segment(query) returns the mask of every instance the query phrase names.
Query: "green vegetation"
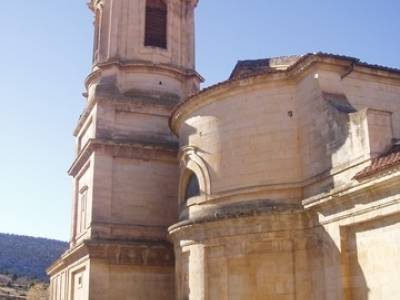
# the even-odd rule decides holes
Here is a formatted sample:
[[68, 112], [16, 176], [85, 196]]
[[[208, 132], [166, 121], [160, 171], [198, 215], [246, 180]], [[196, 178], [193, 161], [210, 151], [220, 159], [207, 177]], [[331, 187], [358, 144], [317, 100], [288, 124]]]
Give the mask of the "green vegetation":
[[53, 240], [23, 236], [4, 234], [0, 234], [0, 274], [8, 275], [11, 279], [12, 282], [16, 282], [17, 278], [35, 279], [44, 282], [48, 281], [48, 278], [46, 274], [46, 269], [68, 248], [68, 244], [64, 242]]

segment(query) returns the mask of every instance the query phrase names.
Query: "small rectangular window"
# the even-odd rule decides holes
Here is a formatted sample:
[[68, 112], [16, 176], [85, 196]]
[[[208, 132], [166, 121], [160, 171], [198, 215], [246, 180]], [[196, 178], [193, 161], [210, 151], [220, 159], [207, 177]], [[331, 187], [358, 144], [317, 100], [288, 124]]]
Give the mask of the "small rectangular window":
[[167, 6], [163, 0], [147, 0], [146, 9], [145, 32], [145, 46], [152, 46], [161, 48], [166, 49], [167, 47]]
[[78, 287], [78, 288], [82, 288], [83, 286], [83, 277], [84, 276], [80, 275], [78, 277], [78, 285], [77, 283]]

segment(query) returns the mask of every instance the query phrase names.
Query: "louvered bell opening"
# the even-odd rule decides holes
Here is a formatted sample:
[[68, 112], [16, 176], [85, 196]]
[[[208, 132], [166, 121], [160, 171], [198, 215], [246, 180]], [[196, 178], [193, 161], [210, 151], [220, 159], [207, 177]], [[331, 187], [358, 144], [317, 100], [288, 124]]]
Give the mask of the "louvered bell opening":
[[146, 9], [146, 17], [145, 40], [145, 46], [150, 46], [157, 47], [165, 49], [167, 48], [167, 8], [164, 2], [160, 0], [156, 1], [148, 1]]

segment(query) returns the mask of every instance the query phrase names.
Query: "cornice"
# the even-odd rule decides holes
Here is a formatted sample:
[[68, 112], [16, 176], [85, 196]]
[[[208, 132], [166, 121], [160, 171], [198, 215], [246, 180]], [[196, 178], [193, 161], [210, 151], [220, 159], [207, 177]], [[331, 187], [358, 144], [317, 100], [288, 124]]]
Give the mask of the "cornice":
[[156, 241], [167, 240], [167, 226], [157, 225], [126, 224], [97, 222], [92, 222], [91, 227], [91, 237], [98, 239], [104, 239], [108, 240], [117, 237], [120, 239], [131, 240], [138, 240], [146, 238], [146, 240], [152, 241]]
[[149, 266], [160, 267], [174, 267], [174, 255], [172, 245], [163, 241], [158, 242], [150, 241], [135, 241], [129, 242], [118, 240], [86, 240], [84, 243], [88, 250], [89, 258], [106, 260], [109, 264], [124, 265]]
[[250, 87], [261, 86], [261, 84], [282, 82], [286, 81], [291, 82], [292, 80], [283, 71], [277, 70], [279, 71], [271, 71], [266, 74], [253, 76], [245, 78], [231, 80], [225, 81], [204, 89], [197, 94], [193, 95], [177, 105], [172, 112], [169, 121], [169, 125], [172, 132], [176, 135], [178, 135], [177, 126], [181, 118], [206, 105], [213, 102], [216, 102], [224, 98], [231, 92], [246, 93], [246, 89]]
[[326, 205], [332, 205], [332, 203], [338, 205], [337, 200], [344, 201], [348, 199], [353, 199], [362, 198], [372, 190], [376, 191], [391, 188], [400, 188], [398, 183], [400, 179], [400, 168], [396, 168], [391, 170], [384, 173], [379, 174], [379, 176], [372, 177], [367, 180], [360, 182], [352, 181], [352, 183], [346, 186], [341, 187], [328, 193], [322, 194], [305, 199], [301, 202], [306, 210], [313, 209]]
[[174, 255], [172, 246], [170, 243], [163, 241], [144, 241], [106, 240], [86, 240], [77, 247], [67, 250], [67, 252], [47, 269], [47, 273], [51, 276], [64, 269], [79, 260], [87, 256], [88, 259], [105, 260], [110, 264], [119, 265], [151, 266], [158, 267], [173, 267], [174, 263]]
[[299, 59], [296, 63], [284, 70], [278, 69], [272, 69], [255, 73], [238, 78], [224, 81], [204, 89], [198, 93], [191, 96], [175, 107], [170, 117], [169, 124], [172, 131], [177, 135], [177, 125], [181, 118], [209, 102], [218, 101], [220, 95], [226, 94], [226, 92], [236, 90], [243, 91], [250, 86], [257, 85], [261, 83], [270, 83], [285, 80], [289, 82], [295, 82], [316, 64], [320, 64], [338, 68], [344, 72], [348, 72], [351, 67], [352, 72], [376, 77], [377, 78], [384, 78], [400, 85], [400, 70], [363, 63], [357, 59], [350, 57], [321, 53], [311, 53], [305, 55]]
[[[182, 221], [169, 227], [168, 230], [173, 239], [179, 240], [179, 237], [187, 231], [198, 230], [204, 232], [201, 228], [208, 227], [217, 229], [219, 235], [225, 231], [221, 231], [222, 226], [229, 228], [223, 236], [229, 236], [236, 227], [241, 229], [243, 235], [243, 230], [254, 230], [250, 224], [257, 223], [256, 229], [261, 231], [261, 224], [265, 223], [280, 231], [292, 229], [303, 229], [305, 226], [303, 216], [304, 211], [301, 205], [291, 204], [276, 204], [272, 203], [268, 200], [256, 200], [254, 201], [247, 201], [221, 206], [211, 208], [203, 210], [201, 214]], [[271, 218], [274, 220], [272, 223]]]
[[[328, 194], [320, 195], [303, 201], [302, 205], [285, 205], [269, 203], [268, 200], [237, 203], [223, 206], [218, 206], [205, 209], [200, 214], [171, 226], [168, 230], [173, 240], [178, 240], [187, 239], [187, 233], [191, 236], [197, 236], [195, 232], [202, 236], [209, 236], [204, 234], [205, 230], [213, 230], [217, 229], [218, 238], [231, 234], [235, 226], [267, 233], [272, 230], [261, 230], [261, 224], [265, 223], [273, 223], [275, 229], [281, 232], [285, 229], [285, 224], [293, 223], [298, 218], [295, 216], [302, 216], [303, 223], [296, 223], [299, 225], [298, 229], [305, 230], [310, 229], [382, 209], [392, 206], [398, 206], [400, 202], [398, 194], [399, 186], [400, 172], [394, 174], [373, 180], [367, 183], [349, 186]], [[335, 209], [344, 213], [325, 220], [315, 220], [316, 212], [323, 214], [326, 209]], [[371, 200], [373, 205], [363, 205], [355, 210], [348, 210], [346, 204], [355, 207], [359, 203], [368, 199], [371, 195], [377, 199], [381, 199], [381, 192], [387, 195], [384, 202]], [[383, 210], [377, 217], [392, 213], [393, 210], [384, 212]], [[279, 225], [277, 220], [290, 220]], [[222, 228], [229, 228], [224, 236]], [[269, 221], [269, 218], [274, 218], [273, 222]], [[249, 224], [256, 224], [253, 227]]]
[[186, 69], [181, 67], [170, 64], [165, 64], [161, 63], [157, 64], [147, 61], [135, 60], [123, 61], [117, 58], [100, 63], [93, 66], [93, 72], [88, 75], [85, 81], [85, 85], [87, 89], [93, 80], [97, 78], [101, 75], [102, 71], [115, 67], [121, 70], [128, 71], [139, 70], [143, 71], [155, 72], [155, 71], [167, 73], [181, 78], [182, 81], [188, 78], [197, 78], [200, 82], [204, 82], [204, 78], [200, 74], [194, 70], [190, 69]]
[[46, 270], [47, 274], [51, 276], [64, 269], [70, 265], [83, 258], [88, 255], [88, 251], [87, 250], [82, 243], [76, 247], [68, 249], [67, 251]]
[[177, 163], [177, 158], [178, 146], [176, 143], [154, 144], [138, 141], [126, 141], [103, 139], [90, 139], [83, 149], [81, 151], [68, 171], [68, 175], [75, 176], [84, 165], [92, 154], [96, 151], [103, 151], [107, 152], [114, 157], [120, 157], [132, 159], [144, 160], [161, 161], [171, 163]]
[[94, 96], [90, 98], [90, 99], [83, 111], [73, 132], [73, 134], [76, 138], [84, 125], [90, 114], [93, 108], [97, 104], [102, 103], [114, 105], [116, 110], [123, 108], [123, 110], [129, 110], [129, 112], [141, 112], [146, 111], [146, 113], [151, 114], [151, 110], [158, 112], [154, 114], [161, 114], [166, 117], [169, 117], [172, 109], [176, 105], [177, 101], [167, 101], [161, 98], [162, 99], [155, 98], [151, 100], [147, 99], [145, 100], [140, 97], [135, 97], [118, 93], [105, 93], [96, 91]]

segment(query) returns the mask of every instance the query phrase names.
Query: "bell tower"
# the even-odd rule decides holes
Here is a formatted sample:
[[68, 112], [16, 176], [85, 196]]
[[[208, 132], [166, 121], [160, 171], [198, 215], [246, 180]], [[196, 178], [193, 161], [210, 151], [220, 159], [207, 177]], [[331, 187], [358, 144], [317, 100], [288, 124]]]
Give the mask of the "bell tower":
[[[95, 15], [94, 30], [93, 65], [94, 73], [89, 77], [88, 82], [89, 87], [96, 83], [96, 72], [101, 71], [108, 71], [114, 67], [120, 70], [112, 72], [117, 76], [118, 87], [124, 92], [128, 89], [135, 89], [168, 92], [180, 97], [184, 97], [198, 90], [201, 77], [195, 72], [194, 27], [194, 10], [199, 0], [93, 0], [89, 5]], [[137, 81], [138, 77], [147, 82], [145, 87]]]
[[167, 227], [177, 222], [178, 165], [177, 160], [178, 142], [169, 130], [168, 121], [172, 108], [185, 98], [198, 91], [202, 78], [195, 70], [194, 39], [194, 11], [198, 0], [93, 0], [88, 4], [94, 15], [93, 67], [85, 82], [87, 103], [74, 132], [76, 139], [76, 158], [69, 170], [74, 182], [72, 223], [70, 249], [48, 269], [51, 280], [51, 300], [82, 299], [174, 299], [175, 294], [173, 249], [167, 238]]

